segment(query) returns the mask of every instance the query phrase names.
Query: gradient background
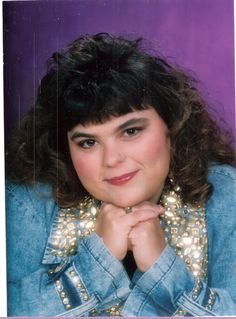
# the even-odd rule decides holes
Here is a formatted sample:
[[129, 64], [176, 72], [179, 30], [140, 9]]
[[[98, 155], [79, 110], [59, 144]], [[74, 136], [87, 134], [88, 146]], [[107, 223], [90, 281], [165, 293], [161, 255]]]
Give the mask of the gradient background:
[[12, 1], [3, 3], [4, 15], [4, 61], [5, 125], [7, 133], [11, 131], [14, 126], [19, 124], [19, 120], [29, 107], [33, 105], [35, 96], [39, 82], [46, 69], [46, 61], [54, 51], [58, 50], [80, 35], [86, 33], [108, 32], [120, 35], [143, 36], [148, 42], [152, 42], [154, 49], [159, 51], [175, 63], [182, 66], [197, 78], [200, 82], [199, 86], [210, 106], [214, 108], [218, 118], [223, 118], [235, 135], [234, 67], [234, 45], [233, 0], [76, 0], [67, 0], [47, 1]]

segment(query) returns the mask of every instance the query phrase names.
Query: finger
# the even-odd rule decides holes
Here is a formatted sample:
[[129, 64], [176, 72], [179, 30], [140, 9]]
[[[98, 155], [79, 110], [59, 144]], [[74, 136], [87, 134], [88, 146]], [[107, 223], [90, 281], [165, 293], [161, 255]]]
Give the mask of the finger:
[[140, 210], [149, 210], [149, 209], [153, 210], [159, 214], [160, 215], [164, 213], [165, 209], [162, 205], [158, 205], [150, 202], [145, 202], [136, 206], [132, 207], [132, 212], [136, 212]]
[[156, 219], [159, 215], [160, 214], [156, 211], [151, 209], [146, 209], [148, 210], [141, 210], [127, 214], [123, 217], [127, 224], [128, 225], [131, 227], [135, 226], [137, 223], [145, 221], [152, 219]]
[[103, 214], [107, 216], [111, 215], [112, 217], [112, 215], [119, 216], [125, 215], [125, 213], [124, 209], [116, 206], [110, 203], [107, 203], [103, 202], [100, 208], [100, 213], [99, 215]]
[[160, 222], [159, 218], [157, 217], [155, 218], [150, 219], [143, 221], [141, 221], [131, 228], [130, 232], [129, 234], [138, 232], [139, 231], [145, 229], [149, 229], [147, 228], [153, 229], [153, 227], [157, 229], [161, 229]]

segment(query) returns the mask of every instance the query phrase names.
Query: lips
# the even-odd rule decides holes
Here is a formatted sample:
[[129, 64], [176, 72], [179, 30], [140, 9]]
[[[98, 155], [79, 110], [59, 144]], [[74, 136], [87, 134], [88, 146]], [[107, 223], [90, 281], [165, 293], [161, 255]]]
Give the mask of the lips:
[[133, 171], [135, 172], [132, 172], [125, 174], [115, 177], [114, 177], [110, 179], [106, 179], [106, 181], [110, 184], [115, 185], [117, 186], [122, 185], [128, 182], [136, 175], [138, 171]]

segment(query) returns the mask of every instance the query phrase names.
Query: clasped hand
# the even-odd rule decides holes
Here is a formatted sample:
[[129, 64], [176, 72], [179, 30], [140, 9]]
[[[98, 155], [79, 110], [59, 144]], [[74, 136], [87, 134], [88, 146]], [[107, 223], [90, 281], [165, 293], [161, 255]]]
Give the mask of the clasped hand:
[[162, 206], [154, 204], [150, 202], [145, 202], [133, 207], [131, 213], [126, 214], [123, 208], [117, 207], [112, 204], [107, 203], [103, 203], [96, 223], [96, 233], [102, 238], [104, 243], [109, 250], [118, 260], [122, 260], [126, 255], [128, 250], [132, 250], [137, 267], [140, 271], [145, 272], [155, 261], [160, 255], [165, 246], [165, 242], [163, 230], [161, 228], [159, 218], [160, 214], [162, 214], [164, 210]]

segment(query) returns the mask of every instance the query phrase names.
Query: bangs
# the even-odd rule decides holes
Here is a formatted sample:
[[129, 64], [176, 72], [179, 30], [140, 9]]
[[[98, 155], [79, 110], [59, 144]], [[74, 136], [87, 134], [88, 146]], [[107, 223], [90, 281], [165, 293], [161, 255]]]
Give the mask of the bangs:
[[[46, 89], [49, 87], [48, 82], [53, 82], [54, 86], [48, 94], [53, 96], [54, 101], [49, 101], [53, 108], [57, 105], [56, 111], [59, 112], [60, 124], [67, 131], [78, 124], [84, 125], [89, 124], [103, 123], [113, 117], [118, 117], [137, 110], [141, 110], [153, 107], [166, 123], [172, 122], [171, 110], [174, 102], [179, 103], [179, 99], [174, 88], [177, 84], [172, 74], [171, 68], [163, 60], [152, 57], [140, 51], [138, 47], [140, 41], [126, 41], [119, 39], [115, 39], [101, 35], [97, 37], [95, 41], [87, 39], [79, 39], [66, 54], [58, 55], [54, 58], [56, 63], [51, 76], [46, 82]], [[42, 101], [41, 105], [49, 105], [48, 101]]]
[[113, 79], [101, 83], [88, 81], [88, 83], [82, 85], [77, 83], [75, 80], [69, 87], [64, 97], [64, 119], [66, 119], [66, 127], [68, 131], [73, 127], [78, 124], [86, 125], [92, 123], [92, 124], [103, 123], [110, 119], [112, 117], [118, 117], [137, 110], [146, 109], [151, 106], [147, 98], [146, 91], [143, 84], [138, 81], [131, 76], [119, 75], [115, 80]]

